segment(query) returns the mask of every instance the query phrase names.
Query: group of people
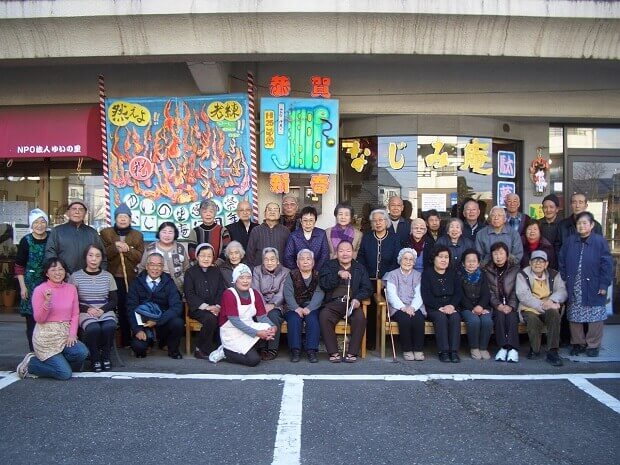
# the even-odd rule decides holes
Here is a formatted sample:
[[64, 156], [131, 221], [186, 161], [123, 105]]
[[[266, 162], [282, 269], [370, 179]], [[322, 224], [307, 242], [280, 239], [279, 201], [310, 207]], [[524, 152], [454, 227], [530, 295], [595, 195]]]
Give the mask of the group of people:
[[[389, 198], [388, 207], [375, 209], [369, 215], [370, 230], [362, 234], [354, 225], [354, 207], [343, 202], [334, 208], [335, 225], [325, 230], [316, 227], [317, 211], [312, 206], [299, 210], [295, 196], [284, 196], [282, 206], [272, 201], [265, 206], [263, 224], [252, 223], [250, 203], [238, 202], [238, 221], [225, 227], [216, 221], [217, 205], [209, 199], [200, 204], [201, 224], [192, 229], [187, 247], [178, 241], [179, 231], [173, 222], [161, 222], [154, 242], [146, 245], [141, 233], [131, 227], [131, 210], [123, 204], [116, 208], [114, 225], [99, 232], [83, 223], [87, 210], [83, 202], [72, 202], [67, 209], [68, 222], [48, 230], [48, 216], [37, 208], [30, 213], [31, 232], [20, 241], [15, 271], [21, 288], [20, 311], [26, 318], [30, 351], [18, 367], [19, 376], [47, 376], [65, 380], [88, 357], [95, 373], [111, 369], [110, 353], [118, 325], [121, 346], [129, 346], [140, 359], [156, 344], [174, 359], [182, 359], [179, 348], [184, 329], [184, 300], [190, 316], [202, 324], [194, 349], [194, 357], [216, 362], [222, 359], [250, 366], [278, 357], [281, 324], [286, 320], [291, 362], [299, 362], [303, 350], [311, 363], [317, 362], [318, 343], [322, 337], [331, 362], [356, 362], [365, 330], [373, 331], [376, 318], [364, 316], [360, 303], [372, 295], [378, 279], [384, 284], [389, 317], [399, 325], [400, 343], [405, 360], [424, 360], [424, 325], [426, 318], [434, 323], [440, 361], [459, 362], [460, 325], [465, 320], [472, 359], [490, 359], [489, 342], [493, 329], [499, 349], [494, 359], [517, 363], [519, 347], [518, 322], [526, 321], [531, 347], [528, 359], [540, 356], [542, 331], [547, 331], [547, 361], [554, 365], [563, 364], [558, 354], [562, 318], [566, 301], [573, 354], [598, 355], [605, 316], [605, 295], [612, 278], [610, 251], [581, 193], [571, 196], [572, 215], [561, 221], [557, 218], [558, 200], [553, 194], [543, 200], [544, 219], [535, 221], [519, 211], [519, 197], [512, 193], [506, 200], [506, 208], [492, 207], [487, 222], [477, 200], [465, 201], [460, 216], [443, 223], [435, 210], [413, 220], [403, 217], [403, 201], [398, 197]], [[334, 326], [345, 317], [352, 327], [345, 353], [340, 354]]]

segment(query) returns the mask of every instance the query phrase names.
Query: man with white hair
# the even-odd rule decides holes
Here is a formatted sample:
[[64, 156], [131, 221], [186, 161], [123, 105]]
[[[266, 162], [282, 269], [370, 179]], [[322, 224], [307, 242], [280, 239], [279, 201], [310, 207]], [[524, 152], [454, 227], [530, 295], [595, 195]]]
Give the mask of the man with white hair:
[[489, 216], [489, 224], [481, 230], [476, 236], [475, 244], [477, 250], [480, 251], [482, 264], [488, 262], [491, 258], [491, 246], [498, 242], [502, 242], [507, 245], [511, 256], [515, 257], [517, 261], [521, 261], [523, 254], [523, 247], [521, 239], [517, 231], [510, 227], [506, 223], [506, 215], [502, 206], [494, 206], [491, 210]]

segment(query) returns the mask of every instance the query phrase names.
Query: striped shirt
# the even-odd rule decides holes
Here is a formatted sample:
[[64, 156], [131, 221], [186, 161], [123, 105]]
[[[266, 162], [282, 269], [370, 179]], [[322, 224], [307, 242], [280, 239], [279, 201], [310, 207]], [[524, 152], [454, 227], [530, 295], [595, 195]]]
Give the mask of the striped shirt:
[[110, 305], [110, 293], [117, 290], [116, 282], [113, 276], [107, 271], [100, 271], [94, 274], [88, 273], [83, 269], [77, 271], [70, 276], [69, 282], [76, 286], [78, 293], [80, 312], [86, 312], [89, 307], [99, 308], [104, 311], [114, 310], [114, 305]]

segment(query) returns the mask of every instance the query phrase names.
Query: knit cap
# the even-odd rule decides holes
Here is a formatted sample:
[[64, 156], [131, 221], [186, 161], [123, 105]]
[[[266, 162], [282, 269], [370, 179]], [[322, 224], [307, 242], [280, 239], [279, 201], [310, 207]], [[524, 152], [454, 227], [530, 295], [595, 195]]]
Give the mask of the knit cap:
[[118, 207], [116, 208], [115, 213], [115, 218], [119, 216], [117, 215], [124, 214], [130, 217], [131, 219], [131, 211], [129, 207], [124, 203], [123, 203]]
[[543, 203], [548, 200], [553, 202], [556, 206], [557, 207], [559, 207], [560, 203], [558, 197], [554, 194], [549, 194], [542, 199], [544, 200], [540, 203]]
[[31, 229], [33, 224], [37, 219], [42, 218], [49, 224], [49, 220], [48, 216], [45, 212], [38, 208], [36, 208], [29, 212], [29, 225]]
[[252, 275], [252, 273], [250, 269], [247, 265], [243, 264], [238, 264], [233, 271], [232, 276], [232, 283], [236, 283], [237, 279], [243, 274], [247, 274]]

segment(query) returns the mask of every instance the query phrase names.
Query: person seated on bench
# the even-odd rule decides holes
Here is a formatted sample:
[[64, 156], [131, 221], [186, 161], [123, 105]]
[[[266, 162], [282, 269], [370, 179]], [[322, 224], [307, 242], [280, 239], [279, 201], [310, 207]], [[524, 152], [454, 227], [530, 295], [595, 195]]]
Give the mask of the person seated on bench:
[[398, 322], [400, 343], [403, 352], [403, 358], [408, 361], [421, 361], [425, 359], [423, 351], [426, 311], [421, 294], [421, 273], [414, 269], [417, 257], [416, 251], [411, 248], [402, 248], [396, 259], [400, 268], [386, 273], [383, 278], [385, 285], [388, 308], [392, 321]]
[[263, 300], [259, 292], [251, 288], [252, 280], [252, 272], [246, 264], [240, 264], [234, 269], [232, 278], [234, 286], [225, 290], [222, 297], [222, 306], [219, 316], [220, 334], [222, 345], [209, 356], [209, 360], [215, 363], [224, 358], [231, 362], [253, 367], [259, 364], [261, 359], [256, 347], [259, 341], [269, 341], [274, 339], [277, 329], [268, 317]]
[[542, 332], [545, 326], [547, 330], [547, 350], [546, 361], [554, 366], [562, 366], [563, 362], [558, 353], [560, 338], [561, 310], [562, 304], [568, 299], [565, 284], [558, 271], [548, 268], [549, 263], [546, 252], [537, 250], [532, 253], [529, 266], [524, 269], [517, 275], [516, 286], [516, 294], [519, 301], [519, 311], [527, 326], [530, 348], [527, 358], [532, 359], [538, 358], [540, 354]]
[[440, 362], [447, 362], [460, 363], [458, 352], [460, 343], [461, 323], [461, 317], [457, 309], [461, 299], [461, 287], [454, 267], [450, 267], [451, 254], [448, 247], [440, 245], [434, 248], [431, 254], [431, 260], [432, 266], [425, 268], [422, 274], [421, 288], [422, 298], [428, 314], [428, 318], [434, 323], [435, 332]]
[[80, 309], [79, 324], [82, 331], [82, 338], [89, 349], [91, 366], [93, 372], [109, 371], [111, 367], [110, 356], [118, 321], [115, 311], [117, 307], [117, 286], [114, 277], [108, 272], [100, 268], [104, 254], [102, 246], [95, 244], [91, 244], [85, 249], [84, 258], [86, 267], [73, 273], [70, 277], [68, 282], [74, 285], [77, 289]]
[[302, 249], [297, 254], [297, 269], [291, 271], [284, 284], [284, 295], [286, 306], [285, 318], [287, 322], [288, 330], [287, 335], [291, 361], [299, 363], [302, 346], [302, 332], [304, 321], [306, 330], [305, 347], [309, 363], [318, 363], [317, 354], [320, 336], [319, 311], [325, 295], [322, 289], [318, 286], [319, 280], [319, 274], [314, 268], [314, 253], [308, 249]]
[[471, 358], [477, 360], [490, 360], [488, 345], [493, 328], [492, 309], [490, 303], [490, 293], [486, 275], [480, 268], [480, 253], [475, 249], [471, 248], [464, 251], [461, 257], [463, 269], [460, 281], [462, 297], [459, 307], [462, 319], [466, 322], [468, 340], [470, 348]]
[[231, 241], [224, 250], [224, 259], [218, 258], [215, 265], [223, 276], [226, 287], [230, 287], [233, 284], [232, 279], [232, 274], [235, 267], [241, 263], [245, 263], [245, 251], [241, 243], [237, 241]]
[[252, 282], [252, 288], [260, 292], [263, 299], [266, 311], [269, 318], [277, 330], [274, 338], [266, 342], [266, 347], [261, 350], [261, 359], [265, 361], [273, 360], [277, 357], [280, 338], [280, 329], [281, 325], [284, 320], [284, 313], [283, 309], [284, 297], [283, 293], [284, 287], [284, 283], [289, 274], [289, 269], [280, 264], [278, 249], [271, 247], [267, 247], [263, 249], [262, 258], [262, 265], [256, 266], [253, 271]]
[[[140, 273], [130, 285], [127, 297], [127, 310], [133, 336], [131, 342], [132, 349], [138, 358], [146, 357], [147, 349], [155, 343], [153, 329], [155, 329], [160, 348], [167, 346], [168, 356], [174, 359], [181, 359], [182, 355], [179, 351], [180, 340], [184, 332], [183, 304], [175, 282], [168, 274], [163, 272], [164, 262], [164, 256], [156, 252], [150, 254], [146, 259], [146, 269]], [[136, 310], [144, 304], [150, 304], [151, 308], [161, 315], [157, 320], [138, 314]]]
[[361, 301], [369, 297], [374, 292], [367, 272], [364, 267], [352, 259], [353, 255], [353, 247], [350, 241], [342, 240], [338, 245], [336, 252], [338, 258], [327, 261], [319, 271], [319, 284], [326, 294], [324, 307], [319, 314], [321, 331], [331, 363], [341, 362], [335, 330], [336, 326], [340, 320], [345, 318], [346, 312], [351, 312], [348, 316], [348, 322], [351, 326], [350, 342], [347, 346], [347, 352], [343, 361], [350, 363], [356, 362], [366, 327], [366, 320], [361, 307]]
[[493, 317], [496, 342], [500, 349], [496, 355], [495, 360], [501, 362], [505, 361], [515, 363], [519, 361], [518, 351], [519, 347], [519, 339], [518, 328], [519, 318], [517, 310], [517, 299], [515, 289], [516, 278], [519, 271], [519, 260], [513, 256], [509, 254], [509, 247], [502, 241], [490, 245], [490, 253], [491, 259], [484, 267], [491, 294], [490, 301], [494, 311]]
[[215, 338], [218, 327], [218, 317], [222, 295], [227, 286], [221, 273], [214, 265], [215, 249], [208, 243], [200, 243], [195, 250], [197, 264], [191, 267], [184, 275], [184, 292], [188, 307], [188, 313], [190, 317], [200, 322], [202, 326], [197, 338], [193, 357], [200, 359], [208, 359], [208, 355], [218, 347]]

